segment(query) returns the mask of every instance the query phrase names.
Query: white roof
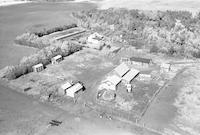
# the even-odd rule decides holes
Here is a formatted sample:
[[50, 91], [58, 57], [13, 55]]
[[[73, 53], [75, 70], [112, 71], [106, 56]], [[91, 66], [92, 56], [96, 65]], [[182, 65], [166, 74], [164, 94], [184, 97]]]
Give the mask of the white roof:
[[131, 69], [130, 71], [123, 76], [123, 79], [129, 82], [136, 77], [137, 74], [138, 76], [139, 72], [139, 71], [135, 69]]
[[171, 65], [168, 63], [162, 63], [161, 66], [163, 68], [170, 68]]
[[83, 88], [83, 85], [79, 83], [77, 83], [68, 89], [66, 90], [71, 92], [74, 93], [78, 91]]
[[124, 63], [120, 64], [119, 66], [114, 69], [116, 71], [118, 75], [122, 77], [122, 76], [128, 72], [130, 70], [128, 66]]
[[60, 87], [65, 90], [66, 89], [67, 89], [72, 86], [72, 84], [68, 82], [67, 82]]
[[58, 55], [54, 57], [51, 59], [55, 59], [56, 60], [62, 58], [62, 56], [60, 55]]
[[107, 79], [107, 81], [111, 82], [113, 85], [116, 85], [120, 83], [121, 79], [121, 78], [115, 75], [111, 76], [110, 75]]
[[43, 64], [41, 63], [38, 64], [33, 66], [34, 68], [38, 68], [42, 66], [43, 68]]

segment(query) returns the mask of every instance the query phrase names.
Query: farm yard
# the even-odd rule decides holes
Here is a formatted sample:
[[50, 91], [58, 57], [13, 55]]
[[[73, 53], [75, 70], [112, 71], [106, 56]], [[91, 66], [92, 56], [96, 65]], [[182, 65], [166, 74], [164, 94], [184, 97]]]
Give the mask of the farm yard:
[[[102, 10], [94, 9], [88, 11], [74, 12], [74, 10], [80, 10], [82, 6], [90, 4], [86, 2], [79, 5], [69, 2], [70, 7], [76, 5], [75, 9], [70, 9], [64, 12], [58, 11], [52, 15], [58, 14], [62, 16], [67, 13], [67, 18], [59, 20], [41, 20], [35, 24], [28, 24], [20, 29], [20, 33], [14, 33], [15, 43], [18, 47], [34, 48], [35, 53], [25, 57], [18, 62], [4, 68], [0, 72], [0, 78], [4, 85], [6, 85], [0, 93], [0, 134], [6, 132], [11, 129], [9, 133], [24, 134], [65, 134], [66, 132], [70, 134], [92, 134], [98, 132], [98, 134], [120, 134], [159, 135], [163, 134], [170, 135], [196, 135], [200, 133], [199, 118], [199, 82], [198, 84], [200, 70], [199, 66], [197, 42], [191, 42], [191, 38], [198, 38], [198, 31], [195, 33], [188, 23], [187, 18], [191, 19], [194, 25], [199, 21], [186, 12], [169, 12], [159, 11], [153, 16], [153, 12], [141, 12], [137, 10], [115, 9]], [[9, 119], [16, 120], [12, 123], [5, 120], [10, 118], [8, 115], [14, 115]], [[65, 10], [65, 6], [59, 4], [56, 6], [61, 6], [61, 10]], [[7, 115], [5, 110], [12, 111], [12, 107], [14, 111]], [[7, 39], [0, 41], [0, 43], [8, 43]], [[27, 102], [24, 107], [20, 105], [23, 101]], [[18, 115], [27, 113], [26, 118]], [[42, 8], [37, 3], [33, 3], [34, 6]], [[29, 15], [36, 15], [31, 9]], [[166, 23], [166, 16], [172, 23]], [[6, 87], [10, 87], [13, 91], [7, 90]], [[11, 125], [11, 127], [6, 129], [6, 125]], [[181, 36], [183, 31], [186, 36]], [[42, 13], [47, 15], [46, 10]], [[154, 19], [159, 16], [160, 20]], [[178, 15], [180, 20], [175, 19]], [[54, 9], [52, 5], [46, 4]], [[185, 18], [181, 16], [186, 14]], [[11, 97], [15, 95], [16, 99]], [[109, 15], [113, 15], [112, 19]], [[22, 97], [26, 95], [26, 99]], [[31, 99], [29, 103], [28, 98]]]

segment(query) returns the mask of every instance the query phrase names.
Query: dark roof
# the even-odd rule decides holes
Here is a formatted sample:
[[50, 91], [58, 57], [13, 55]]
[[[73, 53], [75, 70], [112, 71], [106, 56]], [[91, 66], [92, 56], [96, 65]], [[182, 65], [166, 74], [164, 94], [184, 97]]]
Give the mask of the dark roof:
[[144, 58], [138, 57], [131, 57], [130, 60], [133, 61], [144, 63], [148, 63], [148, 65], [151, 61], [151, 59]]

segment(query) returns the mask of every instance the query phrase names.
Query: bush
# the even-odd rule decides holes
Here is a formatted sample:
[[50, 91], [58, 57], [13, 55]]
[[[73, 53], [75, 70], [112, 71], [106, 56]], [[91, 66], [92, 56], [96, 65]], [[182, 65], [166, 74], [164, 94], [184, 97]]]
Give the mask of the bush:
[[72, 28], [77, 27], [77, 24], [70, 24], [72, 25], [67, 25], [55, 27], [50, 29], [42, 29], [44, 30], [37, 32], [32, 33], [38, 36], [39, 37], [40, 37], [51, 34], [52, 33], [65, 30]]
[[150, 48], [150, 53], [156, 53], [160, 50], [159, 49], [156, 45], [152, 45]]

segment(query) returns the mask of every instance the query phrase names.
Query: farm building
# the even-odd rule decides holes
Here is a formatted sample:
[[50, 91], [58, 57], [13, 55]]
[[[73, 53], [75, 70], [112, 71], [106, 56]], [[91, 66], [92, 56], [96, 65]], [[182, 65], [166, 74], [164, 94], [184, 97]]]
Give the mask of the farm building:
[[117, 90], [117, 85], [121, 82], [121, 78], [115, 75], [111, 75], [113, 76], [110, 76], [104, 81], [103, 82], [100, 86], [100, 89], [115, 90]]
[[73, 97], [73, 99], [78, 92], [83, 90], [84, 88], [85, 87], [81, 84], [79, 83], [76, 83], [76, 84], [72, 86], [66, 90], [66, 95], [70, 97]]
[[125, 84], [130, 83], [131, 83], [131, 82], [140, 72], [139, 71], [135, 69], [132, 69], [126, 73], [122, 78], [122, 79]]
[[126, 57], [122, 57], [120, 60], [120, 63], [132, 64], [130, 62], [130, 58]]
[[51, 59], [51, 63], [54, 64], [58, 64], [61, 60], [62, 62], [62, 56], [60, 55], [58, 55], [56, 56]]
[[166, 71], [166, 72], [170, 71], [171, 67], [171, 64], [167, 63], [162, 63], [161, 66], [160, 66], [162, 71]]
[[32, 67], [34, 73], [35, 72], [39, 72], [43, 70], [44, 68], [42, 63], [35, 65]]
[[130, 70], [128, 66], [124, 63], [122, 63], [114, 69], [115, 72], [121, 77], [122, 77]]
[[61, 86], [58, 90], [58, 94], [61, 95], [65, 95], [66, 94], [66, 90], [72, 86], [73, 85], [69, 82], [67, 82], [62, 85]]
[[144, 81], [148, 81], [152, 79], [151, 74], [140, 73], [138, 77], [138, 80]]
[[130, 58], [131, 64], [133, 64], [141, 66], [146, 66], [144, 67], [151, 65], [152, 63], [152, 59], [143, 58], [139, 57], [132, 57]]
[[87, 42], [87, 46], [91, 48], [98, 49], [98, 50], [102, 49], [102, 48], [104, 45], [103, 41], [102, 43], [103, 36], [97, 33], [95, 33], [91, 34], [88, 38]]

